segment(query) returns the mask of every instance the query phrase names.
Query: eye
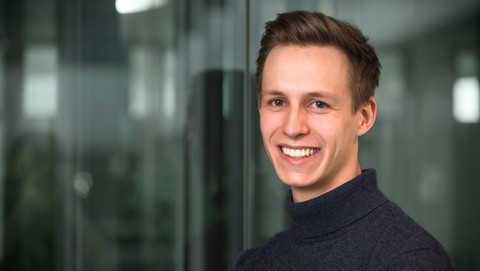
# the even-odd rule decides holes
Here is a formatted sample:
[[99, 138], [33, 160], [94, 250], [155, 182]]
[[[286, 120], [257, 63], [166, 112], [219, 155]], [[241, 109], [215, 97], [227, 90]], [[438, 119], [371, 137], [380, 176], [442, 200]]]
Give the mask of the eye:
[[314, 107], [319, 108], [323, 108], [327, 107], [327, 104], [321, 101], [315, 101], [313, 104]]
[[283, 106], [286, 103], [283, 100], [279, 99], [273, 99], [269, 102], [270, 104], [271, 105], [277, 107]]

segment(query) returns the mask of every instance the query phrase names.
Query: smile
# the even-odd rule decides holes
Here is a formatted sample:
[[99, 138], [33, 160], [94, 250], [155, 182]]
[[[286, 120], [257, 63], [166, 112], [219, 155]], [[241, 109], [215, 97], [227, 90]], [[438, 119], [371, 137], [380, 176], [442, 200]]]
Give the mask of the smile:
[[320, 150], [317, 148], [313, 148], [297, 149], [293, 149], [285, 147], [280, 147], [281, 151], [286, 155], [293, 158], [301, 158], [308, 157], [314, 154]]

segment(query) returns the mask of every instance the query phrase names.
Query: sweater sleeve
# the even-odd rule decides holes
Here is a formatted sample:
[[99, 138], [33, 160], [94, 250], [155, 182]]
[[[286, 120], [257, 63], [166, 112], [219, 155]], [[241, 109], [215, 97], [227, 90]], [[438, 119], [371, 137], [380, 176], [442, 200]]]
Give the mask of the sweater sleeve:
[[429, 271], [451, 271], [455, 269], [451, 261], [446, 253], [441, 253], [437, 251], [430, 249], [418, 249], [401, 253], [392, 259], [392, 260], [378, 268], [379, 271], [385, 271], [389, 270], [398, 271], [414, 271], [418, 270]]

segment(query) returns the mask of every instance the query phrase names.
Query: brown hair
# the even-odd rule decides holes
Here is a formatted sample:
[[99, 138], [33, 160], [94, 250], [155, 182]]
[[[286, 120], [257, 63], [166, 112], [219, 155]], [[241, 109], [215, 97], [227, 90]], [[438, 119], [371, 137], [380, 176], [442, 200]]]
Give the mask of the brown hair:
[[358, 28], [344, 21], [338, 20], [319, 12], [295, 11], [278, 14], [276, 19], [265, 24], [265, 31], [261, 40], [261, 46], [256, 63], [257, 63], [256, 80], [257, 78], [257, 96], [260, 101], [262, 88], [262, 77], [264, 65], [270, 51], [276, 46], [282, 45], [321, 46], [333, 46], [343, 51], [346, 55], [349, 61], [350, 67], [350, 84], [352, 92], [353, 110], [355, 112], [374, 95], [375, 88], [378, 86], [381, 66], [377, 56], [373, 47], [368, 44], [368, 38], [364, 36]]

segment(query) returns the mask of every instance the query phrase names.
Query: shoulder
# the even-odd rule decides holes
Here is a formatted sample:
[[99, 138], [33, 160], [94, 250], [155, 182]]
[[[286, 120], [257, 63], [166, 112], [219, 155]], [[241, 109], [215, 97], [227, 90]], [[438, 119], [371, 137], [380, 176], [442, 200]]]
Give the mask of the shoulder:
[[277, 244], [286, 238], [286, 232], [280, 232], [275, 235], [271, 238], [264, 244], [257, 247], [248, 249], [242, 252], [235, 260], [228, 270], [231, 271], [250, 270], [248, 271], [259, 270], [268, 270], [269, 264], [268, 259], [272, 259], [270, 256], [274, 251]]
[[239, 270], [247, 270], [252, 269], [251, 265], [256, 261], [253, 260], [256, 256], [259, 250], [259, 248], [252, 248], [242, 252], [235, 260], [228, 270], [230, 271]]
[[395, 241], [395, 244], [391, 244], [399, 249], [403, 248], [405, 250], [414, 250], [420, 248], [425, 248], [440, 249], [441, 247], [437, 240], [426, 231], [423, 227], [418, 224], [398, 206], [392, 202], [388, 201], [384, 206], [382, 211], [380, 212], [377, 220], [380, 228], [387, 241], [391, 242]]
[[382, 242], [378, 247], [382, 252], [377, 255], [381, 255], [381, 259], [377, 259], [381, 267], [377, 270], [454, 270], [452, 262], [450, 258], [440, 243], [422, 227], [418, 224], [395, 204], [391, 202], [387, 202], [378, 213], [377, 228], [382, 236]]
[[419, 248], [419, 249], [407, 251], [400, 253], [390, 260], [378, 268], [377, 270], [407, 270], [444, 271], [448, 271], [455, 270], [452, 262], [446, 253], [441, 251], [427, 248]]

